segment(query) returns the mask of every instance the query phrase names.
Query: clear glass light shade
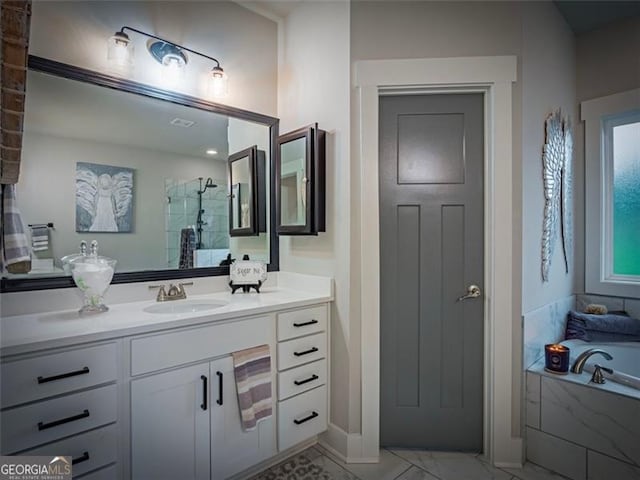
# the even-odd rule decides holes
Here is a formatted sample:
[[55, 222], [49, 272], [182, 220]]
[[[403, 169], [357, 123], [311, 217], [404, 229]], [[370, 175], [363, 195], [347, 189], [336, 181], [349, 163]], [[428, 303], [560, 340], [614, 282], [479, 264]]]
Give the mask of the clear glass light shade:
[[119, 69], [127, 69], [132, 67], [133, 65], [134, 48], [127, 35], [120, 32], [109, 38], [108, 45], [107, 60], [112, 67]]
[[208, 84], [209, 96], [216, 98], [225, 98], [228, 94], [228, 78], [224, 71], [219, 67], [215, 67], [209, 74]]
[[178, 55], [168, 54], [163, 57], [161, 73], [162, 77], [164, 83], [170, 86], [176, 86], [184, 76], [186, 64], [184, 58]]

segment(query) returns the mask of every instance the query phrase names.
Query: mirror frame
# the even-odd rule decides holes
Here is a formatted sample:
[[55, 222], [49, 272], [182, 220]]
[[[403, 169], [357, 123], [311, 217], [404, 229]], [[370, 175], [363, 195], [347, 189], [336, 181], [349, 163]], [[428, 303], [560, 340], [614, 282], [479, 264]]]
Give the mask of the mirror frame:
[[[255, 145], [240, 151], [229, 155], [228, 162], [228, 175], [230, 188], [229, 197], [229, 233], [230, 237], [238, 237], [257, 236], [261, 233], [266, 232], [266, 198], [263, 186], [261, 187], [265, 180], [265, 157], [264, 152], [260, 150]], [[232, 164], [246, 158], [248, 159], [248, 163], [250, 178], [251, 193], [250, 200], [250, 222], [249, 226], [242, 228], [235, 228], [233, 224], [233, 205], [237, 202], [234, 198], [233, 189], [234, 184]]]
[[[276, 143], [277, 155], [275, 163], [276, 217], [278, 235], [315, 235], [326, 230], [326, 219], [325, 190], [326, 186], [325, 169], [325, 146], [326, 132], [319, 129], [317, 123], [284, 134], [278, 137]], [[305, 196], [306, 200], [305, 211], [305, 224], [281, 224], [282, 206], [281, 183], [282, 161], [282, 145], [300, 139], [305, 139]]]
[[[277, 151], [276, 142], [278, 137], [279, 119], [261, 114], [158, 88], [144, 84], [40, 57], [29, 55], [28, 62], [28, 69], [34, 71], [148, 97], [210, 112], [217, 113], [269, 126], [270, 148], [270, 176], [269, 180], [271, 212], [269, 222], [269, 248], [270, 260], [267, 271], [279, 271], [279, 244], [277, 234], [275, 208], [276, 200], [275, 167]], [[229, 266], [185, 269], [165, 269], [115, 273], [111, 283], [116, 284], [229, 275]], [[55, 277], [23, 278], [2, 278], [0, 282], [0, 293], [76, 287], [71, 276]]]

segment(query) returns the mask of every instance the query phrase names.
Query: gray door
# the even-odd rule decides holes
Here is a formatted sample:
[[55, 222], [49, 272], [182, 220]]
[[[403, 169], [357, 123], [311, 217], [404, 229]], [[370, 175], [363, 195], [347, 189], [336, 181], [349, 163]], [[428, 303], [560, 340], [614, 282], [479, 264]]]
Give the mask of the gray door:
[[478, 94], [381, 96], [380, 101], [380, 229], [381, 303], [381, 445], [390, 446], [478, 452], [482, 450], [483, 414], [483, 302], [482, 295], [459, 300], [473, 284], [483, 288], [483, 94]]

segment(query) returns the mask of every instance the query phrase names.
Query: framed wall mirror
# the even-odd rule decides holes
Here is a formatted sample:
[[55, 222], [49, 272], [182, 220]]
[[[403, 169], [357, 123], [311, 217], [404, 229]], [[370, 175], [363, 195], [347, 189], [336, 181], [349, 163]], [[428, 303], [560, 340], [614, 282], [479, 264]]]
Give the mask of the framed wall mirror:
[[276, 215], [278, 224], [277, 231], [279, 235], [315, 235], [325, 230], [325, 141], [326, 133], [315, 124], [287, 133], [277, 138], [276, 185], [277, 204]]
[[256, 236], [266, 231], [266, 199], [264, 186], [265, 182], [265, 152], [259, 149], [255, 145], [249, 148], [230, 155], [228, 164], [230, 192], [229, 201], [229, 233], [230, 237], [239, 236]]
[[[4, 292], [75, 286], [61, 261], [61, 257], [78, 252], [81, 241], [98, 240], [100, 253], [119, 260], [113, 283], [120, 283], [218, 275], [228, 275], [229, 269], [223, 262], [229, 254], [235, 259], [247, 254], [253, 259], [266, 262], [270, 271], [277, 270], [279, 263], [274, 214], [270, 213], [270, 205], [275, 205], [274, 169], [275, 143], [278, 133], [278, 119], [37, 57], [30, 56], [27, 82], [21, 178], [16, 187], [18, 203], [25, 226], [53, 224], [48, 230], [46, 248], [33, 251], [32, 271], [25, 274], [5, 274], [0, 285]], [[261, 230], [258, 215], [248, 221], [256, 227], [250, 238], [230, 236], [230, 215], [235, 215], [244, 229], [241, 202], [234, 213], [229, 209], [230, 177], [236, 178], [241, 200], [248, 199], [264, 212]], [[241, 165], [229, 175], [229, 153], [248, 150], [255, 161], [260, 151], [264, 159], [261, 184], [246, 186]]]

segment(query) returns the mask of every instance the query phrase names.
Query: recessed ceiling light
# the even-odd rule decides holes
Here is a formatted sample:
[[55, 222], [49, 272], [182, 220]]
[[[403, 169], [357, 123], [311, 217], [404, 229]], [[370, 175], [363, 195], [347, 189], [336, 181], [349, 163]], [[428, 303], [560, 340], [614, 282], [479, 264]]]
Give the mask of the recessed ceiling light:
[[208, 155], [216, 155], [218, 153], [217, 150], [213, 149], [207, 149], [205, 153]]

